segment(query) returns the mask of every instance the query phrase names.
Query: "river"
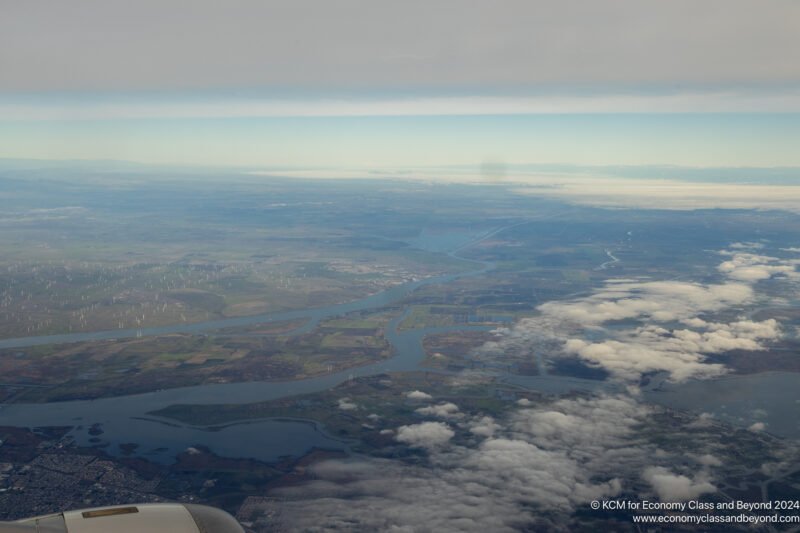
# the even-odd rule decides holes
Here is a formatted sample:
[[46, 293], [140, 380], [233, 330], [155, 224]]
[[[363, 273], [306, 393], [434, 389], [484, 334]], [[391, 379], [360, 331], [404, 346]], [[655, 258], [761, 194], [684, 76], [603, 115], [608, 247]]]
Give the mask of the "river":
[[[397, 331], [408, 309], [387, 325], [386, 334], [395, 354], [387, 360], [323, 376], [294, 381], [215, 384], [170, 389], [140, 394], [91, 400], [32, 404], [10, 404], [0, 406], [0, 425], [24, 427], [74, 426], [70, 434], [79, 444], [101, 446], [111, 455], [122, 455], [121, 444], [138, 443], [135, 454], [163, 463], [170, 463], [177, 454], [192, 446], [204, 446], [221, 455], [272, 461], [287, 455], [300, 456], [315, 447], [347, 451], [348, 444], [331, 436], [316, 424], [294, 420], [274, 419], [232, 424], [221, 427], [195, 427], [153, 417], [146, 413], [175, 404], [216, 404], [249, 403], [327, 390], [354, 376], [366, 376], [388, 372], [417, 370], [425, 356], [421, 340], [428, 334], [456, 331], [489, 329], [481, 326], [456, 326]], [[797, 410], [800, 405], [800, 374], [771, 373], [740, 377], [735, 383], [723, 380], [659, 387], [646, 393], [647, 400], [683, 409], [712, 412], [729, 421], [740, 425], [758, 417], [767, 422], [769, 431], [788, 436], [799, 437]], [[297, 334], [312, 330], [321, 320], [356, 311], [380, 308], [397, 302], [420, 287], [488, 273], [495, 267], [492, 263], [470, 260], [456, 253], [515, 225], [479, 234], [452, 233], [449, 237], [450, 256], [475, 264], [473, 270], [412, 281], [356, 301], [321, 308], [136, 330], [121, 330], [0, 340], [3, 348], [175, 333], [200, 333], [230, 327], [304, 318], [309, 321], [291, 333]], [[570, 390], [615, 391], [616, 387], [606, 382], [548, 375], [532, 376], [502, 375], [501, 380], [507, 383], [551, 394], [562, 394]], [[448, 236], [438, 232], [430, 245], [440, 250], [448, 246]], [[737, 390], [749, 391], [749, 397], [740, 401], [735, 400]], [[787, 391], [795, 390], [784, 402], [775, 391]], [[423, 233], [414, 244], [422, 249], [426, 245]], [[103, 430], [100, 435], [91, 426]]]
[[[425, 356], [421, 341], [426, 334], [455, 331], [488, 329], [480, 326], [459, 326], [397, 331], [407, 310], [388, 324], [387, 339], [394, 348], [394, 357], [376, 363], [319, 377], [293, 381], [216, 384], [177, 388], [140, 394], [98, 399], [37, 404], [9, 404], [0, 406], [0, 425], [24, 427], [74, 426], [69, 434], [81, 445], [103, 446], [112, 456], [123, 453], [120, 445], [132, 443], [138, 444], [135, 454], [160, 462], [167, 462], [190, 446], [204, 446], [223, 455], [272, 461], [286, 455], [300, 456], [314, 447], [345, 450], [348, 444], [329, 436], [316, 424], [293, 420], [265, 420], [210, 428], [190, 426], [152, 417], [146, 413], [178, 403], [198, 404], [247, 403], [327, 390], [354, 376], [372, 375], [386, 372], [415, 370]], [[455, 252], [485, 239], [501, 230], [476, 235], [463, 233], [435, 234], [435, 248], [450, 245], [450, 255], [477, 266], [472, 270], [408, 282], [356, 301], [315, 309], [267, 314], [161, 327], [66, 334], [1, 340], [0, 348], [8, 348], [178, 333], [196, 334], [225, 328], [304, 318], [308, 321], [290, 333], [295, 335], [310, 331], [322, 320], [357, 311], [381, 308], [399, 301], [418, 288], [428, 285], [446, 283], [466, 277], [485, 274], [494, 268], [494, 264], [457, 257]], [[416, 244], [425, 249], [426, 239], [423, 233]]]

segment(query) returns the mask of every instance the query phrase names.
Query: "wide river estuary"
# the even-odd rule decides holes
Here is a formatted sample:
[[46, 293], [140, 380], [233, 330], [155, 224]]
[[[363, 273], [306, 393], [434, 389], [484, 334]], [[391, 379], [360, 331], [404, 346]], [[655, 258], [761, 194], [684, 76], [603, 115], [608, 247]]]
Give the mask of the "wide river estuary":
[[[397, 326], [404, 317], [404, 313], [392, 321], [386, 329], [387, 338], [395, 350], [393, 357], [376, 363], [320, 377], [284, 382], [255, 382], [205, 385], [164, 390], [149, 393], [92, 400], [31, 404], [0, 404], [0, 426], [34, 427], [53, 426], [72, 426], [71, 435], [80, 445], [103, 446], [110, 455], [122, 455], [121, 444], [138, 444], [134, 454], [159, 462], [171, 463], [175, 456], [192, 446], [203, 446], [224, 457], [248, 457], [271, 462], [285, 456], [301, 456], [315, 447], [347, 451], [348, 444], [329, 435], [316, 424], [300, 420], [272, 419], [236, 423], [213, 427], [194, 427], [146, 414], [173, 404], [235, 404], [256, 402], [327, 390], [354, 376], [366, 376], [395, 371], [418, 370], [425, 356], [422, 346], [423, 336], [433, 333], [488, 328], [476, 326], [459, 326], [398, 331]], [[769, 372], [760, 374], [676, 385], [664, 384], [645, 392], [646, 400], [684, 410], [713, 413], [721, 419], [743, 427], [757, 421], [766, 423], [768, 431], [787, 437], [800, 438], [800, 374]], [[306, 322], [291, 334], [308, 332], [322, 320], [356, 311], [382, 308], [400, 301], [413, 291], [426, 285], [447, 283], [457, 279], [485, 274], [495, 268], [492, 263], [464, 260], [476, 265], [473, 270], [408, 282], [356, 301], [321, 308], [136, 330], [118, 330], [1, 340], [0, 348], [28, 347], [38, 345], [178, 333], [198, 334], [226, 328], [305, 318]], [[612, 387], [604, 382], [548, 375], [532, 376], [500, 375], [502, 381], [556, 396], [576, 389], [614, 392]], [[497, 230], [476, 235], [465, 233], [422, 235], [411, 243], [422, 249], [446, 251], [456, 258], [456, 252], [502, 231]]]

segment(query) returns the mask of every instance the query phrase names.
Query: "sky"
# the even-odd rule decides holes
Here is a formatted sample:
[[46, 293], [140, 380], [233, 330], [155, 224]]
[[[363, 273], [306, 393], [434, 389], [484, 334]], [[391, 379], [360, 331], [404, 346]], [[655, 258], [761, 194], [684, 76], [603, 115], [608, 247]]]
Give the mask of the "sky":
[[800, 3], [792, 0], [723, 0], [493, 1], [441, 0], [436, 2], [340, 1], [157, 1], [77, 0], [73, 2], [0, 0], [0, 158], [118, 159], [161, 164], [377, 168], [434, 165], [478, 165], [488, 160], [512, 164], [557, 163], [589, 165], [800, 166], [800, 66], [794, 54], [800, 47]]

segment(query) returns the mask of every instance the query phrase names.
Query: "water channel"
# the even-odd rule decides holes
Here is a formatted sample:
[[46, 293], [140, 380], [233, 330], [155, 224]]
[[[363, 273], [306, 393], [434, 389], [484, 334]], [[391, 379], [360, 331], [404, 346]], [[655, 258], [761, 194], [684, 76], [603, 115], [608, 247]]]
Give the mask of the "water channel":
[[[354, 376], [366, 376], [388, 372], [417, 370], [425, 356], [421, 341], [427, 334], [488, 328], [466, 325], [398, 331], [405, 312], [391, 321], [386, 330], [387, 339], [394, 349], [394, 355], [387, 360], [319, 377], [283, 382], [253, 382], [192, 386], [118, 397], [39, 404], [0, 404], [0, 425], [21, 427], [74, 426], [70, 434], [81, 445], [103, 446], [111, 455], [122, 454], [122, 444], [137, 443], [136, 454], [160, 462], [171, 462], [177, 454], [192, 446], [204, 446], [221, 455], [272, 461], [287, 455], [300, 456], [314, 447], [347, 450], [347, 443], [327, 434], [318, 424], [296, 420], [274, 419], [235, 423], [220, 427], [196, 427], [155, 418], [146, 413], [175, 404], [242, 404], [328, 390]], [[800, 437], [797, 414], [800, 404], [800, 374], [774, 372], [729, 379], [660, 386], [645, 392], [648, 401], [699, 412], [711, 412], [734, 424], [748, 424], [757, 418], [768, 423], [768, 429], [780, 435]], [[6, 348], [173, 333], [205, 333], [223, 328], [305, 318], [308, 322], [291, 333], [298, 334], [310, 331], [322, 320], [357, 311], [380, 308], [396, 303], [418, 288], [485, 274], [494, 268], [494, 264], [460, 258], [456, 253], [507, 228], [479, 234], [453, 234], [448, 237], [437, 234], [433, 242], [439, 250], [449, 243], [450, 255], [476, 265], [473, 270], [412, 281], [356, 301], [322, 308], [202, 322], [194, 324], [1, 340], [0, 348]], [[549, 375], [527, 377], [508, 374], [499, 376], [506, 383], [550, 394], [561, 394], [573, 390], [615, 392], [615, 388], [607, 382]], [[415, 245], [425, 249], [424, 233]]]

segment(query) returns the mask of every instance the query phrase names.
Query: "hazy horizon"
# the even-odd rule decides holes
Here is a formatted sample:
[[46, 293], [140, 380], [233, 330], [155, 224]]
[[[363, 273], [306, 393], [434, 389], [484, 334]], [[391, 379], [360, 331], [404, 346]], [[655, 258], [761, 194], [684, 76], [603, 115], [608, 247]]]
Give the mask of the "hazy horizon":
[[37, 1], [5, 4], [0, 34], [0, 157], [130, 160], [154, 164], [198, 165], [395, 167], [473, 164], [495, 159], [510, 164], [741, 166], [800, 166], [800, 69], [791, 52], [800, 48], [800, 34], [792, 22], [800, 16], [799, 4], [789, 1], [636, 2], [620, 0], [594, 5], [578, 2], [452, 2], [390, 4], [349, 0], [336, 4], [310, 1], [287, 3], [240, 0], [232, 10], [210, 2], [193, 2], [189, 11], [182, 2], [97, 2], [89, 0], [62, 6]]
[[137, 0], [0, 0], [0, 478], [0, 530], [34, 527], [46, 512], [46, 523], [148, 531], [176, 529], [169, 520], [149, 519], [147, 502], [168, 502], [188, 520], [184, 502], [222, 509], [225, 526], [197, 521], [217, 533], [374, 531], [463, 533], [672, 530], [797, 531], [800, 483], [800, 0]]

